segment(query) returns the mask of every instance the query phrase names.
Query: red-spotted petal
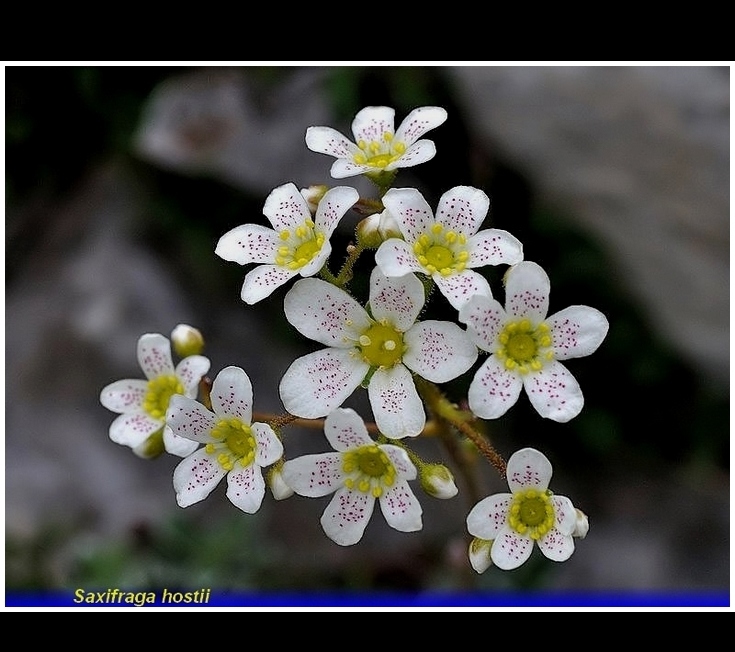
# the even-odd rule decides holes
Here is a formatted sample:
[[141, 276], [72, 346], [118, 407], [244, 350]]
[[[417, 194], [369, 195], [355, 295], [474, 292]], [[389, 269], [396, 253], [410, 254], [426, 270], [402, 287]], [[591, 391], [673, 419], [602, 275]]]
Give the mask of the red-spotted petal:
[[280, 242], [278, 235], [274, 230], [261, 225], [253, 224], [247, 224], [236, 227], [222, 236], [216, 245], [215, 254], [225, 260], [235, 262], [242, 265], [253, 263], [274, 263]]
[[530, 556], [533, 548], [533, 540], [520, 535], [508, 526], [506, 526], [501, 531], [496, 538], [493, 543], [491, 551], [491, 557], [494, 564], [499, 568], [503, 570], [511, 570], [516, 568], [523, 564]]
[[192, 355], [181, 360], [176, 367], [175, 374], [183, 384], [185, 395], [193, 398], [197, 395], [199, 386], [201, 379], [209, 370], [211, 364], [209, 359], [200, 355]]
[[368, 393], [376, 424], [381, 432], [388, 437], [394, 439], [417, 436], [424, 428], [426, 419], [422, 402], [418, 394], [411, 374], [407, 368], [400, 363], [389, 369], [380, 368], [376, 370], [370, 381], [368, 388]]
[[516, 403], [524, 383], [517, 373], [506, 369], [502, 363], [495, 355], [491, 355], [483, 364], [476, 373], [470, 385], [468, 392], [468, 400], [470, 408], [478, 417], [485, 419], [495, 419], [505, 414], [510, 407]]
[[324, 234], [327, 239], [331, 236], [338, 223], [349, 209], [356, 203], [359, 198], [359, 192], [352, 187], [341, 186], [329, 189], [319, 203], [314, 219], [316, 228]]
[[406, 116], [397, 129], [395, 135], [395, 140], [404, 143], [408, 146], [414, 143], [422, 136], [429, 131], [439, 126], [445, 122], [447, 118], [447, 113], [444, 108], [436, 106], [427, 106], [414, 109]]
[[524, 448], [514, 453], [509, 459], [507, 463], [506, 475], [510, 490], [515, 493], [524, 489], [535, 489], [539, 491], [544, 491], [548, 488], [552, 475], [552, 466], [547, 457], [533, 448]]
[[391, 444], [383, 444], [378, 446], [381, 451], [385, 453], [394, 467], [399, 477], [405, 480], [414, 480], [417, 476], [417, 469], [411, 461], [405, 449], [399, 447]]
[[282, 468], [282, 475], [285, 483], [293, 489], [295, 493], [308, 497], [320, 497], [332, 493], [344, 484], [344, 473], [342, 469], [342, 455], [336, 452], [302, 456], [285, 462]]
[[387, 132], [392, 135], [394, 131], [394, 126], [395, 112], [393, 108], [382, 106], [372, 106], [364, 108], [357, 113], [352, 123], [352, 130], [356, 144], [363, 140], [367, 143], [375, 141], [382, 143], [384, 142], [384, 136]]
[[142, 412], [122, 414], [115, 419], [110, 426], [109, 433], [110, 438], [113, 442], [133, 448], [145, 441], [149, 436], [164, 426], [163, 420], [155, 419], [146, 413]]
[[411, 274], [399, 277], [388, 277], [377, 267], [372, 270], [370, 280], [369, 301], [371, 310], [374, 318], [379, 321], [386, 319], [395, 329], [401, 332], [407, 331], [415, 322], [425, 303], [425, 293], [423, 284], [415, 275]]
[[175, 395], [171, 397], [166, 415], [166, 422], [173, 434], [182, 437], [201, 443], [207, 443], [212, 441], [211, 432], [215, 425], [216, 421], [215, 415], [198, 402], [182, 395]]
[[208, 496], [219, 483], [226, 473], [224, 468], [202, 448], [192, 454], [180, 462], [174, 471], [173, 483], [176, 493], [177, 503], [182, 507], [186, 507], [202, 500]]
[[241, 297], [243, 301], [251, 305], [267, 297], [276, 289], [298, 274], [298, 271], [274, 265], [262, 265], [253, 269], [246, 275], [241, 292]]
[[174, 375], [174, 368], [171, 355], [170, 341], [162, 335], [158, 334], [145, 334], [139, 338], [137, 346], [137, 358], [142, 370], [148, 379], [155, 378], [162, 375]]
[[421, 505], [406, 481], [397, 481], [394, 486], [384, 491], [379, 498], [380, 508], [389, 526], [401, 532], [413, 532], [422, 529], [422, 510]]
[[265, 494], [265, 483], [261, 468], [255, 464], [251, 464], [243, 468], [237, 463], [234, 469], [227, 473], [227, 481], [228, 487], [226, 495], [233, 505], [245, 512], [251, 514], [257, 512], [261, 505]]
[[249, 426], [252, 419], [253, 393], [251, 381], [243, 369], [235, 366], [229, 366], [220, 371], [213, 383], [211, 393], [212, 410], [220, 417], [236, 417]]
[[506, 231], [498, 229], [487, 229], [479, 232], [469, 238], [467, 245], [469, 254], [468, 267], [473, 268], [490, 265], [498, 265], [502, 264], [513, 265], [523, 260], [523, 245], [519, 240]]
[[383, 197], [383, 205], [392, 214], [407, 242], [412, 244], [434, 224], [434, 219], [432, 209], [418, 190], [411, 188], [390, 188]]
[[356, 145], [338, 131], [330, 127], [320, 126], [315, 126], [307, 128], [305, 139], [307, 147], [312, 151], [332, 156], [338, 158], [345, 158], [350, 157], [359, 151]]
[[384, 275], [390, 277], [398, 277], [406, 275], [410, 273], [425, 273], [410, 245], [404, 241], [397, 238], [390, 238], [382, 243], [375, 254], [375, 260], [377, 265]]
[[541, 321], [545, 318], [548, 312], [548, 306], [550, 287], [548, 275], [538, 264], [528, 261], [522, 261], [510, 268], [506, 275], [506, 311], [511, 317], [526, 318], [533, 323]]
[[337, 544], [344, 546], [352, 545], [360, 541], [374, 509], [375, 499], [372, 494], [349, 490], [345, 486], [337, 491], [322, 515], [320, 521], [326, 535]]
[[276, 232], [292, 229], [303, 224], [307, 220], [311, 220], [311, 215], [307, 203], [300, 191], [294, 183], [287, 183], [272, 190], [266, 200], [262, 213], [268, 218]]
[[489, 198], [482, 190], [468, 186], [457, 186], [444, 193], [439, 201], [436, 213], [436, 220], [450, 230], [463, 234], [468, 237], [478, 232], [487, 214], [489, 207]]
[[538, 546], [544, 556], [553, 561], [560, 562], [566, 561], [572, 554], [575, 548], [575, 544], [572, 535], [564, 535], [555, 528], [552, 528], [545, 536], [538, 540]]
[[257, 422], [252, 424], [252, 431], [256, 440], [256, 451], [255, 464], [262, 467], [271, 465], [280, 459], [283, 455], [283, 447], [282, 443], [273, 430], [268, 424]]
[[502, 330], [506, 319], [505, 311], [498, 301], [483, 295], [477, 295], [470, 298], [459, 310], [459, 321], [467, 325], [467, 332], [476, 345], [483, 350], [489, 352], [495, 352], [498, 347], [497, 337]]
[[470, 511], [466, 519], [468, 532], [473, 536], [486, 540], [492, 540], [497, 537], [502, 528], [506, 525], [510, 506], [513, 496], [508, 493], [500, 493], [485, 498], [478, 502]]
[[411, 145], [400, 157], [388, 164], [385, 168], [386, 172], [394, 169], [412, 167], [418, 165], [432, 159], [436, 153], [436, 148], [434, 143], [429, 140], [421, 140]]
[[476, 360], [478, 353], [477, 348], [465, 331], [452, 322], [429, 320], [414, 325], [404, 336], [404, 343], [407, 347], [403, 357], [403, 363], [420, 376], [435, 383], [443, 383], [458, 377], [470, 369]]
[[106, 386], [100, 393], [100, 402], [106, 408], [117, 413], [128, 413], [142, 410], [143, 401], [146, 394], [148, 385], [147, 381], [138, 379], [126, 379], [114, 382]]
[[443, 295], [456, 310], [460, 310], [464, 304], [474, 296], [481, 295], [492, 299], [492, 293], [488, 281], [480, 274], [470, 269], [466, 269], [459, 273], [453, 273], [448, 276], [444, 276], [437, 272], [431, 275]]
[[349, 408], [338, 408], [326, 416], [324, 429], [325, 435], [331, 446], [337, 451], [341, 452], [367, 445], [374, 444], [373, 440], [369, 437], [367, 429], [362, 418], [353, 410]]
[[599, 311], [593, 308], [585, 306], [571, 306], [549, 317], [546, 322], [550, 328], [555, 358], [559, 360], [587, 356], [594, 352], [600, 345], [607, 334], [609, 327], [608, 319]]
[[562, 423], [567, 422], [579, 414], [584, 404], [583, 394], [577, 381], [571, 373], [559, 362], [553, 360], [545, 363], [541, 370], [523, 375], [523, 384], [532, 405], [541, 416]]

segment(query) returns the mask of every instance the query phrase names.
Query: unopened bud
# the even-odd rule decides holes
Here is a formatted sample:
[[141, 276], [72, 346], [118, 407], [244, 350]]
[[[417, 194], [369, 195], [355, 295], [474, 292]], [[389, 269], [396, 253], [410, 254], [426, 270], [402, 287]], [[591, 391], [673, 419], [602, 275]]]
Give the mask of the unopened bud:
[[468, 554], [470, 563], [475, 571], [481, 574], [492, 565], [491, 552], [493, 541], [477, 538], [473, 538], [469, 546]]
[[318, 207], [319, 203], [329, 189], [328, 185], [313, 185], [299, 190], [306, 201], [309, 209], [312, 214], [315, 214]]
[[446, 466], [439, 464], [428, 464], [423, 466], [420, 472], [420, 480], [422, 488], [431, 496], [442, 499], [448, 499], [457, 495], [458, 489], [454, 481], [453, 475]]
[[579, 509], [576, 509], [576, 520], [575, 527], [572, 533], [572, 536], [577, 537], [581, 539], [585, 538], [589, 530], [589, 524], [587, 515]]
[[393, 216], [386, 209], [379, 213], [375, 213], [362, 220], [357, 227], [357, 233], [358, 241], [364, 246], [370, 248], [377, 248], [386, 240], [392, 238], [401, 238], [402, 236], [398, 224]]
[[171, 333], [171, 339], [175, 352], [181, 359], [192, 355], [198, 355], [202, 353], [204, 349], [204, 338], [199, 330], [191, 326], [184, 324], [178, 324]]
[[163, 438], [163, 426], [140, 444], [132, 448], [134, 454], [143, 459], [153, 459], [158, 457], [163, 454], [165, 450]]
[[283, 478], [282, 471], [283, 464], [281, 463], [271, 468], [267, 474], [267, 481], [275, 500], [282, 500], [287, 498], [294, 494], [293, 489], [287, 485]]

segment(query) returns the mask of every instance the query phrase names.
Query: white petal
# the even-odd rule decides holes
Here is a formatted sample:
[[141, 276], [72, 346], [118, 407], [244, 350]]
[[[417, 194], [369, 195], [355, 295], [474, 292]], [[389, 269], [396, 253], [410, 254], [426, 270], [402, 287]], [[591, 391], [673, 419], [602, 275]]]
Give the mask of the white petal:
[[339, 545], [345, 546], [352, 545], [360, 541], [374, 509], [375, 500], [372, 494], [349, 490], [343, 488], [337, 491], [322, 515], [320, 522], [326, 535], [333, 541]]
[[311, 260], [298, 270], [298, 274], [304, 277], [310, 277], [316, 275], [324, 266], [327, 261], [332, 250], [329, 240], [325, 240], [320, 249], [316, 252]]
[[280, 397], [286, 410], [295, 415], [305, 418], [319, 418], [325, 416], [338, 407], [349, 397], [362, 381], [370, 367], [359, 358], [353, 355], [353, 350], [328, 348], [304, 356], [293, 362], [282, 378], [279, 388]]
[[358, 149], [355, 144], [338, 131], [330, 127], [320, 126], [315, 126], [307, 128], [305, 139], [307, 147], [312, 151], [319, 153], [329, 155], [338, 158], [350, 158]]
[[404, 480], [414, 480], [417, 476], [417, 470], [415, 466], [411, 461], [405, 449], [391, 444], [381, 444], [379, 447], [381, 451], [385, 453], [394, 467], [397, 473], [397, 477]]
[[478, 573], [482, 573], [489, 568], [492, 564], [491, 554], [492, 540], [486, 540], [476, 537], [470, 543], [468, 549], [468, 555], [471, 566]]
[[407, 348], [403, 356], [403, 363], [420, 376], [435, 383], [443, 383], [458, 377], [470, 369], [476, 360], [478, 353], [477, 348], [465, 331], [452, 322], [430, 320], [415, 324], [404, 336], [404, 343]]
[[469, 269], [466, 269], [459, 273], [454, 273], [448, 276], [443, 276], [439, 273], [434, 273], [432, 276], [437, 286], [445, 297], [456, 310], [460, 310], [465, 303], [474, 296], [479, 295], [492, 298], [492, 293], [488, 282], [482, 275]]
[[429, 131], [439, 126], [445, 122], [447, 118], [447, 112], [444, 108], [436, 106], [424, 106], [412, 110], [404, 119], [397, 129], [395, 135], [395, 140], [409, 145], [416, 142], [419, 138]]
[[186, 457], [194, 452], [199, 446], [198, 442], [178, 435], [174, 434], [170, 427], [166, 426], [163, 432], [163, 441], [166, 452], [181, 457]]
[[282, 475], [284, 480], [297, 494], [308, 497], [320, 497], [331, 493], [344, 484], [344, 473], [342, 469], [342, 455], [336, 452], [302, 456], [285, 462], [282, 469]]
[[520, 566], [530, 557], [533, 547], [533, 540], [520, 535], [509, 527], [504, 527], [494, 541], [491, 551], [491, 557], [494, 564], [499, 568], [503, 570], [511, 570]]
[[494, 353], [498, 347], [497, 338], [503, 328], [506, 318], [506, 314], [502, 306], [497, 300], [481, 295], [477, 295], [470, 298], [459, 310], [459, 321], [467, 325], [467, 332], [475, 344], [485, 351]]
[[250, 271], [245, 277], [241, 292], [241, 297], [243, 301], [251, 305], [254, 304], [267, 297], [276, 289], [298, 274], [298, 270], [291, 270], [287, 268], [274, 265], [261, 265]]
[[386, 277], [379, 268], [375, 267], [370, 276], [369, 302], [373, 317], [378, 321], [385, 319], [400, 332], [405, 332], [414, 324], [425, 303], [425, 293], [423, 284], [413, 273], [398, 277]]
[[212, 441], [211, 432], [215, 425], [216, 421], [215, 415], [198, 402], [182, 395], [173, 395], [170, 400], [166, 415], [166, 423], [174, 435], [187, 438], [196, 442], [205, 443]]
[[279, 460], [283, 454], [283, 447], [282, 443], [269, 424], [257, 422], [252, 424], [252, 431], [255, 436], [257, 447], [256, 451], [255, 464], [262, 467], [268, 466]]
[[246, 425], [250, 425], [252, 420], [253, 391], [251, 381], [244, 370], [235, 366], [230, 366], [221, 370], [214, 380], [211, 392], [211, 399], [213, 411], [220, 417], [236, 417]]
[[394, 126], [395, 112], [392, 108], [384, 106], [371, 106], [364, 108], [357, 113], [352, 123], [352, 129], [356, 144], [362, 140], [368, 143], [375, 141], [382, 143], [384, 134], [389, 133], [394, 134]]
[[349, 209], [358, 201], [359, 197], [358, 191], [351, 187], [343, 186], [338, 186], [327, 191], [318, 206], [314, 221], [317, 229], [321, 231], [328, 239], [332, 234], [338, 223]]
[[444, 193], [439, 201], [436, 213], [436, 221], [444, 225], [447, 229], [463, 234], [468, 237], [478, 232], [487, 214], [489, 207], [489, 198], [482, 190], [468, 186], [457, 186]]
[[362, 174], [373, 169], [369, 166], [356, 164], [351, 160], [342, 158], [335, 160], [330, 169], [330, 174], [333, 178], [338, 179], [346, 178]]
[[137, 358], [140, 365], [147, 378], [150, 379], [163, 375], [174, 375], [174, 368], [171, 355], [170, 341], [162, 335], [158, 334], [145, 334], [139, 338], [137, 346]]
[[368, 393], [376, 424], [381, 433], [390, 438], [395, 439], [418, 436], [424, 428], [426, 419], [422, 402], [418, 394], [411, 374], [405, 366], [399, 364], [390, 369], [378, 369], [371, 378], [368, 388]]
[[324, 345], [339, 348], [353, 348], [360, 333], [367, 329], [371, 322], [365, 309], [345, 291], [325, 281], [310, 278], [297, 281], [284, 297], [284, 312], [287, 319], [301, 334]]
[[117, 413], [128, 413], [134, 411], [141, 411], [144, 399], [147, 392], [148, 381], [137, 379], [126, 379], [113, 382], [102, 389], [100, 396], [100, 402], [107, 409]]
[[399, 168], [405, 168], [415, 166], [430, 160], [436, 155], [436, 147], [433, 141], [427, 140], [421, 140], [411, 145], [399, 158], [389, 164], [384, 168], [387, 172]]
[[528, 318], [534, 324], [545, 319], [548, 311], [548, 306], [550, 287], [549, 279], [545, 271], [538, 264], [528, 261], [523, 261], [510, 268], [506, 274], [506, 301], [505, 308], [509, 316], [520, 318]]
[[208, 456], [206, 450], [202, 448], [181, 461], [175, 469], [173, 476], [173, 483], [176, 494], [177, 503], [182, 507], [186, 507], [205, 499], [219, 483], [226, 473], [224, 469], [215, 459]]
[[506, 524], [509, 510], [512, 499], [512, 495], [508, 493], [500, 493], [485, 498], [478, 502], [470, 511], [466, 520], [468, 531], [472, 536], [487, 540], [495, 539]]
[[393, 216], [398, 224], [403, 235], [408, 243], [412, 244], [434, 224], [434, 216], [431, 208], [419, 191], [413, 188], [390, 188], [383, 197], [383, 204]]
[[227, 479], [228, 487], [226, 495], [233, 504], [244, 512], [251, 514], [257, 512], [261, 505], [265, 494], [265, 483], [261, 468], [255, 464], [251, 464], [244, 468], [237, 463], [233, 470], [227, 473]]
[[523, 376], [523, 384], [532, 405], [541, 416], [562, 423], [567, 422], [576, 416], [581, 412], [584, 402], [582, 391], [574, 376], [559, 362], [553, 360], [545, 363], [541, 371], [529, 373]]
[[[533, 448], [524, 448], [514, 453], [507, 462], [506, 475], [510, 490], [515, 493], [524, 489], [535, 489], [539, 491], [544, 491], [548, 488], [552, 475], [552, 465], [545, 455]], [[574, 512], [572, 518], [576, 518]]]
[[571, 306], [549, 317], [546, 321], [550, 328], [555, 358], [559, 360], [587, 356], [594, 352], [600, 345], [607, 334], [609, 327], [608, 321], [604, 314], [593, 308], [585, 306]]
[[179, 378], [183, 385], [185, 395], [192, 398], [196, 397], [201, 379], [209, 370], [211, 364], [209, 359], [200, 355], [191, 355], [181, 360], [178, 364], [175, 370], [175, 375]]
[[510, 407], [516, 403], [524, 383], [516, 372], [507, 370], [495, 355], [491, 355], [482, 365], [476, 373], [470, 385], [468, 392], [468, 400], [470, 408], [477, 416], [483, 419], [495, 419], [505, 414]]
[[404, 241], [396, 238], [392, 238], [383, 242], [379, 247], [375, 254], [375, 262], [385, 276], [392, 277], [396, 276], [400, 277], [410, 273], [425, 273], [425, 271], [418, 261], [410, 245]]
[[308, 219], [312, 218], [306, 201], [294, 183], [287, 183], [272, 190], [264, 204], [263, 213], [270, 221], [276, 232], [292, 229], [303, 224]]
[[389, 526], [401, 532], [413, 532], [422, 529], [422, 510], [421, 505], [406, 481], [400, 481], [381, 495], [379, 499], [381, 510]]
[[324, 428], [325, 436], [334, 449], [341, 452], [367, 445], [373, 444], [363, 420], [355, 411], [349, 408], [337, 408], [326, 417]]
[[469, 238], [467, 245], [469, 256], [468, 266], [472, 268], [489, 265], [498, 265], [502, 264], [513, 265], [523, 260], [523, 245], [519, 240], [506, 231], [498, 229], [487, 229], [479, 232]]
[[225, 260], [235, 262], [242, 265], [253, 263], [273, 263], [276, 256], [277, 249], [280, 244], [279, 236], [274, 230], [262, 225], [252, 224], [247, 224], [236, 227], [222, 236], [216, 245], [215, 254]]
[[545, 536], [538, 540], [538, 546], [542, 553], [549, 559], [553, 561], [560, 562], [566, 561], [573, 554], [575, 547], [574, 539], [571, 534], [564, 535], [555, 528], [548, 532]]
[[137, 412], [135, 413], [122, 414], [115, 419], [111, 425], [109, 431], [110, 438], [113, 442], [133, 448], [145, 441], [149, 436], [164, 426], [163, 420], [155, 419], [143, 412]]
[[[563, 535], [572, 535], [577, 527], [579, 518], [578, 511], [574, 506], [569, 498], [564, 496], [554, 495], [551, 499], [554, 506], [555, 516], [555, 527]], [[589, 525], [587, 521], [586, 526], [588, 531]], [[586, 516], [583, 516], [584, 520], [586, 520]]]

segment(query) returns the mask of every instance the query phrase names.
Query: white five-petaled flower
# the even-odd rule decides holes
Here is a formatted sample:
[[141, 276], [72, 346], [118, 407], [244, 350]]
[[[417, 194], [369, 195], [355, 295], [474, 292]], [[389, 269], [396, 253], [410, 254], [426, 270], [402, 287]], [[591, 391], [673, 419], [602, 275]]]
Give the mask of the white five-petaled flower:
[[172, 396], [178, 394], [196, 397], [200, 380], [209, 371], [210, 359], [200, 355], [193, 355], [183, 358], [174, 369], [170, 340], [160, 334], [144, 334], [137, 342], [137, 359], [147, 379], [127, 379], [113, 382], [101, 390], [100, 399], [103, 406], [112, 411], [120, 414], [110, 426], [109, 436], [116, 443], [131, 447], [134, 451], [143, 446], [148, 438], [159, 430], [163, 430], [163, 442], [166, 451], [182, 457], [188, 455], [197, 446], [193, 442], [175, 435], [165, 428], [165, 414]]
[[228, 484], [227, 497], [237, 507], [247, 513], [255, 513], [261, 505], [266, 490], [262, 468], [276, 462], [283, 455], [283, 446], [270, 426], [263, 423], [252, 423], [253, 392], [250, 379], [242, 369], [232, 366], [221, 370], [213, 382], [211, 394], [212, 412], [196, 401], [183, 396], [172, 397], [166, 416], [167, 424], [175, 434], [204, 446], [181, 461], [174, 471], [173, 481], [178, 504], [184, 508], [205, 499], [226, 475]]
[[375, 257], [376, 263], [385, 275], [391, 277], [414, 273], [423, 273], [431, 276], [443, 294], [454, 308], [458, 309], [471, 297], [477, 294], [492, 297], [491, 289], [486, 279], [473, 269], [481, 266], [518, 263], [523, 257], [522, 243], [506, 231], [498, 229], [479, 230], [488, 211], [490, 199], [481, 189], [465, 186], [457, 186], [444, 193], [440, 199], [435, 216], [421, 193], [413, 188], [390, 189], [383, 197], [383, 203], [398, 224], [404, 239], [389, 239], [380, 246]]
[[336, 187], [328, 190], [320, 200], [313, 219], [306, 199], [293, 183], [288, 183], [274, 189], [267, 198], [262, 212], [272, 225], [273, 229], [257, 224], [246, 224], [237, 227], [222, 236], [214, 252], [223, 259], [241, 264], [256, 263], [260, 265], [246, 274], [241, 293], [242, 300], [251, 305], [268, 296], [297, 274], [307, 278], [321, 271], [331, 252], [330, 238], [339, 221], [359, 198], [358, 191], [349, 187]]
[[577, 519], [576, 511], [569, 498], [552, 494], [547, 488], [553, 472], [551, 464], [543, 454], [533, 448], [525, 448], [514, 453], [508, 461], [506, 474], [511, 492], [496, 494], [483, 499], [474, 506], [467, 516], [467, 530], [479, 540], [475, 547], [479, 557], [473, 560], [473, 567], [480, 573], [490, 564], [482, 561], [482, 546], [491, 545], [490, 556], [492, 563], [503, 570], [516, 569], [530, 557], [535, 541], [541, 551], [548, 559], [561, 562], [567, 560], [574, 551], [573, 533]]
[[393, 108], [382, 106], [371, 106], [358, 111], [351, 126], [355, 141], [351, 141], [341, 133], [330, 127], [308, 127], [306, 134], [306, 143], [309, 149], [315, 152], [330, 155], [337, 159], [331, 167], [332, 178], [345, 178], [361, 174], [374, 175], [424, 163], [434, 157], [437, 149], [431, 140], [419, 140], [426, 132], [439, 126], [447, 119], [447, 111], [440, 107], [428, 106], [415, 109], [408, 114], [398, 128], [394, 131], [395, 112]]
[[584, 401], [580, 386], [572, 374], [558, 361], [589, 355], [597, 349], [608, 332], [608, 320], [599, 310], [586, 306], [571, 306], [547, 318], [550, 284], [547, 274], [537, 263], [523, 261], [507, 271], [505, 287], [506, 299], [505, 309], [494, 299], [484, 296], [473, 297], [459, 311], [459, 320], [467, 324], [468, 332], [479, 347], [491, 354], [478, 370], [469, 387], [468, 398], [470, 408], [479, 418], [493, 419], [501, 416], [515, 403], [524, 387], [532, 405], [541, 416], [559, 422], [567, 422], [581, 412]]
[[336, 452], [302, 456], [285, 462], [282, 471], [284, 481], [298, 494], [307, 497], [321, 497], [331, 493], [335, 494], [321, 517], [321, 524], [328, 537], [338, 544], [345, 546], [355, 544], [361, 539], [372, 514], [376, 498], [388, 525], [401, 532], [412, 532], [422, 529], [422, 508], [407, 482], [416, 478], [417, 472], [404, 449], [392, 444], [378, 444], [370, 438], [362, 420], [353, 409], [339, 408], [327, 416], [325, 423], [325, 435]]
[[368, 394], [378, 429], [388, 437], [395, 439], [421, 434], [426, 418], [411, 372], [433, 382], [447, 382], [466, 372], [477, 359], [477, 349], [464, 330], [454, 323], [441, 321], [416, 321], [425, 301], [423, 283], [414, 275], [388, 279], [375, 267], [370, 278], [369, 301], [370, 313], [345, 291], [320, 279], [301, 279], [289, 290], [284, 301], [284, 311], [289, 322], [303, 335], [329, 347], [298, 358], [287, 370], [280, 383], [280, 396], [287, 411], [300, 417], [317, 418], [325, 416], [341, 405], [363, 381], [367, 382]]

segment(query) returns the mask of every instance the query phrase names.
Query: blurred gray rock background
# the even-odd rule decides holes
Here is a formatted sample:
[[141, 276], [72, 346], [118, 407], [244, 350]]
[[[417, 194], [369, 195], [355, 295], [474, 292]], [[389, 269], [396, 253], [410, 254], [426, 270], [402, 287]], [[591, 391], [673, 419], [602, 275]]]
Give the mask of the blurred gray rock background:
[[[726, 590], [729, 585], [729, 67], [475, 67], [361, 68], [48, 69], [19, 67], [6, 69], [6, 186], [6, 587], [57, 588], [82, 579], [79, 563], [109, 546], [129, 544], [141, 554], [161, 523], [185, 517], [196, 532], [241, 516], [272, 551], [258, 572], [248, 576], [252, 587], [516, 588], [532, 580], [544, 587], [579, 590]], [[308, 152], [303, 141], [306, 126], [331, 125], [349, 135], [350, 118], [366, 103], [396, 106], [398, 122], [415, 106], [434, 103], [448, 107], [449, 121], [429, 135], [437, 144], [437, 158], [420, 169], [402, 171], [396, 182], [424, 189], [431, 204], [453, 184], [479, 185], [494, 198], [490, 222], [523, 240], [527, 257], [547, 267], [552, 280], [552, 310], [574, 303], [595, 305], [612, 317], [608, 349], [573, 367], [587, 398], [586, 412], [566, 428], [541, 422], [519, 402], [513, 414], [491, 426], [493, 439], [506, 457], [519, 446], [536, 445], [555, 461], [554, 488], [590, 514], [591, 531], [567, 564], [536, 567], [504, 577], [490, 570], [479, 578], [466, 568], [465, 504], [420, 496], [425, 512], [425, 531], [406, 536], [387, 529], [376, 512], [361, 545], [341, 550], [321, 535], [317, 519], [327, 502], [293, 498], [276, 504], [269, 496], [257, 518], [237, 515], [219, 491], [184, 513], [176, 506], [170, 480], [175, 458], [141, 461], [106, 437], [113, 416], [97, 403], [101, 387], [121, 377], [140, 377], [134, 345], [142, 332], [169, 332], [180, 321], [197, 325], [207, 336], [213, 371], [238, 363], [254, 378], [256, 410], [281, 412], [276, 393], [279, 377], [293, 358], [314, 348], [291, 333], [279, 311], [279, 292], [267, 306], [247, 307], [238, 299], [244, 269], [213, 256], [217, 237], [239, 223], [261, 221], [264, 197], [278, 184], [329, 183], [330, 158]], [[325, 449], [319, 431], [295, 432], [285, 445], [291, 455]], [[497, 477], [483, 473], [486, 494], [505, 490]], [[347, 244], [354, 222], [342, 224], [337, 241]], [[371, 194], [370, 184], [354, 179], [341, 181]]]

